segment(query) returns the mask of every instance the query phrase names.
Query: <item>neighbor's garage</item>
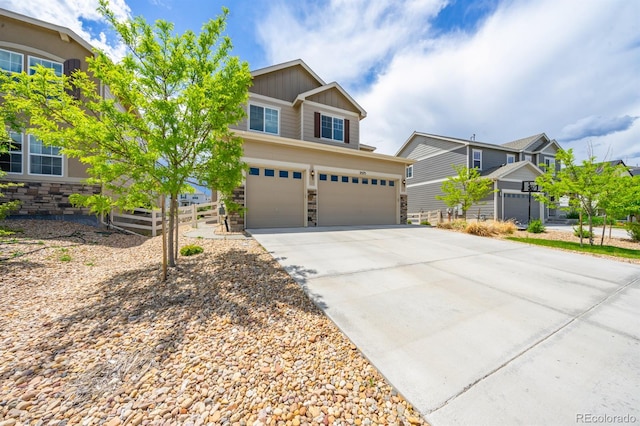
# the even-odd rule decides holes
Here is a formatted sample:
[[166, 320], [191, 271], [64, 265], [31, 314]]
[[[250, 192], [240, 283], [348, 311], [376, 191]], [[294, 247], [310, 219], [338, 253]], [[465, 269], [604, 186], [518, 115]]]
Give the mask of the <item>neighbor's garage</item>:
[[246, 228], [255, 228], [300, 227], [304, 226], [304, 219], [306, 198], [302, 171], [290, 170], [281, 170], [273, 168], [257, 167], [251, 167], [247, 176], [245, 190], [246, 210]]
[[397, 223], [397, 188], [398, 182], [394, 180], [359, 176], [351, 176], [319, 173], [317, 205], [318, 209], [318, 226], [354, 225], [376, 225]]
[[[505, 192], [503, 195], [503, 218], [506, 220], [514, 219], [521, 223], [528, 223], [529, 215], [529, 195], [526, 193], [511, 193]], [[540, 203], [532, 197], [531, 200], [531, 220], [540, 219]]]

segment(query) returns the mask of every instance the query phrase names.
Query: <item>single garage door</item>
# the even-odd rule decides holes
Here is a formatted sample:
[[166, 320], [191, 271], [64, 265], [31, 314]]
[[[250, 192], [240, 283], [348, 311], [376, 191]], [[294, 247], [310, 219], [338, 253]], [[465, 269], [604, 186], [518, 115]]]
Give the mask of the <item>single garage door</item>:
[[247, 177], [245, 192], [246, 208], [246, 228], [294, 227], [304, 227], [305, 200], [304, 191], [303, 172], [299, 171], [259, 167], [251, 167]]
[[396, 224], [397, 198], [396, 192], [397, 181], [393, 180], [367, 177], [326, 174], [320, 173], [319, 177], [317, 202], [318, 208], [318, 225], [323, 226]]
[[[520, 193], [503, 193], [504, 211], [503, 217], [505, 220], [514, 219], [521, 223], [528, 223], [529, 215], [529, 195]], [[531, 200], [531, 220], [540, 219], [540, 203], [532, 197]]]

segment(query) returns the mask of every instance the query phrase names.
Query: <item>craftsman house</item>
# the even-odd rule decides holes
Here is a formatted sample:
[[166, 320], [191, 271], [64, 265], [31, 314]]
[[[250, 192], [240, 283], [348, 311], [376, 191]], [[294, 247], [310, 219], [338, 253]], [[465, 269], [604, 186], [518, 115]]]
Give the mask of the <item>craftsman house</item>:
[[406, 223], [406, 198], [404, 170], [413, 160], [374, 153], [375, 148], [360, 142], [360, 121], [366, 117], [366, 112], [337, 82], [326, 83], [300, 59], [253, 71], [253, 84], [250, 90], [246, 119], [233, 128], [236, 134], [244, 139], [244, 160], [249, 166], [244, 183], [236, 192], [236, 201], [247, 208], [244, 218], [236, 216], [233, 221], [236, 228], [299, 227], [346, 225], [377, 225]]
[[523, 192], [523, 182], [531, 182], [543, 172], [539, 166], [558, 167], [555, 162], [555, 156], [560, 147], [555, 140], [551, 140], [543, 133], [500, 145], [417, 132], [414, 132], [395, 155], [399, 157], [413, 159], [416, 163], [407, 167], [406, 174], [408, 200], [408, 211], [412, 213], [438, 210], [442, 211], [445, 217], [449, 214], [455, 215], [460, 212], [448, 209], [444, 202], [435, 198], [441, 191], [442, 183], [454, 174], [453, 165], [460, 165], [478, 169], [482, 176], [492, 180], [494, 192], [485, 201], [467, 211], [467, 218], [475, 218], [479, 213], [482, 218], [501, 220], [513, 220], [526, 224], [531, 213], [531, 219], [540, 219], [545, 221], [556, 216], [557, 210], [548, 208], [531, 197], [528, 192]]
[[[18, 133], [12, 132], [10, 136], [12, 140], [10, 152], [0, 155], [0, 169], [8, 174], [2, 180], [24, 184], [23, 186], [9, 188], [4, 191], [7, 200], [21, 200], [20, 209], [12, 214], [64, 219], [87, 219], [95, 221], [86, 209], [73, 207], [69, 202], [68, 195], [76, 193], [91, 194], [100, 193], [100, 186], [88, 185], [82, 182], [87, 178], [86, 167], [77, 160], [61, 155], [58, 148], [43, 145], [38, 139], [28, 133]], [[52, 68], [58, 75], [70, 73], [78, 68], [87, 71], [86, 57], [93, 55], [91, 46], [69, 29], [41, 21], [2, 9], [0, 9], [0, 69], [4, 72], [13, 73], [30, 72], [36, 64]]]

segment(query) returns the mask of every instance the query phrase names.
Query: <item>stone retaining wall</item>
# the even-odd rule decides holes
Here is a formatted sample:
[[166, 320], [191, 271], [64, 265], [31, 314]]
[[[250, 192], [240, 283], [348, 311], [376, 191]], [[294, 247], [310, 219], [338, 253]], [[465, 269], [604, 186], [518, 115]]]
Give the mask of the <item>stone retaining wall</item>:
[[92, 195], [101, 193], [101, 187], [98, 185], [88, 185], [80, 183], [46, 182], [23, 182], [23, 186], [15, 187], [10, 187], [3, 190], [5, 196], [0, 202], [7, 201], [19, 200], [21, 203], [19, 210], [9, 213], [13, 216], [32, 215], [43, 216], [78, 215], [91, 215], [88, 208], [81, 208], [73, 206], [69, 200], [69, 195], [74, 194]]

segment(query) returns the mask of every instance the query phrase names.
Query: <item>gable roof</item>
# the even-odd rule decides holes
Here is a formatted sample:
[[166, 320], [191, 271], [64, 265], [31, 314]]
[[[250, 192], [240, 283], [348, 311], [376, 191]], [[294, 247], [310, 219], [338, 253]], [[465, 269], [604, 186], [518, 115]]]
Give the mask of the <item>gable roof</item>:
[[255, 77], [266, 74], [292, 67], [300, 66], [310, 75], [317, 81], [320, 86], [323, 86], [327, 84], [301, 59], [296, 59], [294, 60], [282, 63], [255, 70], [251, 72], [252, 76]]
[[520, 161], [500, 166], [486, 170], [481, 173], [481, 176], [494, 180], [498, 180], [503, 179], [510, 174], [522, 168], [528, 168], [532, 170], [535, 174], [539, 175], [544, 174], [542, 170], [531, 162], [529, 161]]
[[547, 141], [549, 140], [545, 133], [542, 133], [535, 135], [513, 141], [501, 144], [502, 146], [517, 150], [524, 150], [535, 142], [544, 137]]
[[401, 147], [396, 153], [395, 156], [399, 156], [402, 151], [411, 143], [416, 136], [421, 136], [460, 144], [464, 146], [470, 146], [474, 147], [495, 149], [505, 151], [512, 152], [515, 150], [509, 148], [502, 145], [498, 145], [490, 143], [457, 138], [438, 135], [415, 131], [414, 131]]
[[359, 111], [360, 115], [360, 119], [365, 118], [367, 114], [365, 110], [340, 86], [336, 81], [331, 83], [327, 84], [300, 94], [297, 96], [293, 103], [294, 106], [301, 102], [305, 100], [309, 97], [314, 95], [320, 93], [333, 89], [337, 90]]
[[0, 9], [0, 16], [5, 16], [12, 19], [50, 30], [59, 34], [60, 38], [64, 41], [69, 41], [69, 39], [73, 39], [75, 41], [87, 50], [93, 53], [94, 47], [70, 29], [24, 15], [1, 8]]

